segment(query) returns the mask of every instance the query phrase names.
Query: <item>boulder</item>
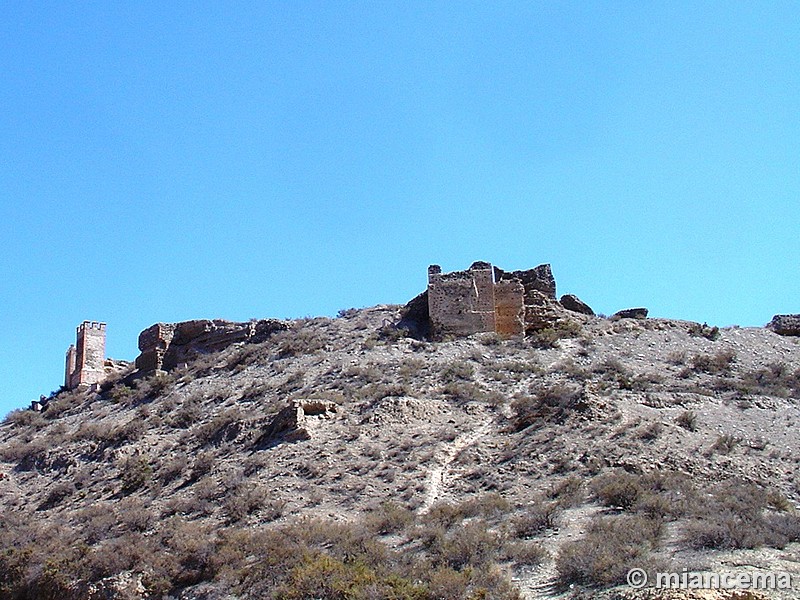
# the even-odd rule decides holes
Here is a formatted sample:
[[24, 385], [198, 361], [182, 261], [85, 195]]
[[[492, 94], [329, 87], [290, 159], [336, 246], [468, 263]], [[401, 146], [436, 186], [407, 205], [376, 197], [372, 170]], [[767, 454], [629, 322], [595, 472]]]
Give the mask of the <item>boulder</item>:
[[646, 319], [648, 315], [648, 308], [631, 308], [629, 309], [625, 309], [617, 312], [610, 318], [615, 319], [629, 318], [632, 319]]
[[570, 311], [582, 314], [593, 316], [595, 315], [594, 311], [588, 305], [582, 301], [575, 295], [570, 294], [568, 295], [562, 295], [560, 302], [564, 308]]
[[800, 314], [786, 314], [782, 315], [775, 315], [767, 326], [767, 328], [780, 335], [789, 336], [800, 336]]

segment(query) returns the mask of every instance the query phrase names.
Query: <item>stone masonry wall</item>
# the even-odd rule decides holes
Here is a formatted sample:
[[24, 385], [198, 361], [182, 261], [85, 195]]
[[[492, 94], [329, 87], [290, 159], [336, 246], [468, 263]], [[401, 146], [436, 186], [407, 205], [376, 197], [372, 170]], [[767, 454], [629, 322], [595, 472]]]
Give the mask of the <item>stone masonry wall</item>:
[[77, 350], [75, 345], [71, 344], [68, 349], [66, 355], [64, 387], [71, 390], [73, 372], [75, 372], [77, 357]]
[[106, 324], [93, 321], [85, 321], [77, 327], [75, 348], [71, 347], [67, 353], [66, 362], [65, 387], [73, 389], [81, 385], [89, 385], [98, 383], [105, 378], [105, 370], [104, 366], [105, 354]]
[[427, 298], [431, 330], [433, 335], [439, 338], [450, 335], [468, 335], [481, 332], [495, 332], [503, 337], [511, 337], [533, 332], [553, 325], [567, 318], [563, 308], [556, 299], [556, 285], [549, 264], [543, 264], [531, 270], [507, 272], [486, 262], [475, 262], [468, 270], [443, 273], [438, 265], [429, 266]]
[[183, 363], [189, 362], [198, 355], [218, 351], [238, 342], [255, 343], [266, 340], [273, 332], [288, 329], [287, 322], [271, 319], [240, 323], [221, 320], [193, 320], [175, 324], [158, 323], [146, 329], [140, 333], [138, 344], [141, 353], [136, 360], [136, 368], [141, 371], [170, 370]]
[[429, 269], [428, 299], [431, 327], [438, 336], [452, 335], [467, 335], [483, 331], [495, 331], [494, 286], [491, 266], [487, 263], [476, 262], [468, 270], [443, 274], [439, 265], [432, 265]]
[[525, 330], [524, 293], [524, 287], [520, 281], [500, 281], [494, 284], [495, 297], [496, 331], [501, 337], [511, 337], [523, 335]]

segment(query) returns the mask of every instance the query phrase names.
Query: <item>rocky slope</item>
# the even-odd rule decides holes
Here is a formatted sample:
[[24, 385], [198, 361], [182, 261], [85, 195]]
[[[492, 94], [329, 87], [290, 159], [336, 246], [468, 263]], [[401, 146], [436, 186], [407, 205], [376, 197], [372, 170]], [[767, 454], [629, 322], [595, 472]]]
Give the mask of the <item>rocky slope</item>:
[[[633, 566], [653, 571], [778, 569], [800, 575], [800, 523], [794, 511], [798, 502], [800, 354], [797, 338], [782, 337], [767, 329], [714, 328], [678, 320], [581, 318], [582, 326], [565, 331], [547, 330], [526, 340], [502, 341], [490, 333], [436, 343], [409, 338], [384, 324], [400, 320], [399, 306], [345, 311], [340, 318], [299, 320], [261, 343], [234, 345], [166, 373], [145, 377], [124, 374], [97, 393], [65, 392], [53, 399], [44, 414], [17, 410], [0, 427], [0, 551], [0, 596], [12, 598], [516, 598], [585, 597], [632, 597], [623, 577]], [[798, 592], [778, 590], [769, 597], [794, 598]]]

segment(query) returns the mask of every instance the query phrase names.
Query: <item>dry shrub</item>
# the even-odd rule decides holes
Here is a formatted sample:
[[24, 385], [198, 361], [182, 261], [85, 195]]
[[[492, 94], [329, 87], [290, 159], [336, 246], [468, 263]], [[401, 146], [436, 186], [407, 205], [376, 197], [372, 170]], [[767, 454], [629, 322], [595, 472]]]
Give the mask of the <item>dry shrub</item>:
[[434, 564], [448, 567], [457, 570], [461, 570], [466, 567], [485, 567], [498, 557], [503, 547], [502, 541], [498, 533], [489, 530], [483, 522], [469, 522], [460, 527], [452, 529], [439, 535], [430, 536], [426, 541], [426, 548]]
[[712, 446], [710, 450], [712, 452], [717, 452], [725, 455], [729, 454], [738, 446], [741, 441], [741, 439], [735, 436], [728, 434], [721, 434]]
[[533, 425], [543, 421], [560, 423], [567, 419], [571, 414], [585, 412], [588, 408], [583, 387], [557, 383], [550, 385], [545, 385], [534, 388], [531, 396], [523, 396], [516, 398], [512, 404], [512, 408], [515, 414], [513, 425], [514, 431], [521, 431]]
[[662, 521], [639, 516], [624, 516], [596, 518], [591, 523], [587, 533], [582, 539], [564, 544], [556, 557], [556, 564], [559, 582], [565, 586], [575, 584], [604, 587], [624, 583], [626, 575], [631, 568], [643, 568], [649, 565], [651, 552], [656, 546], [663, 532]]
[[552, 488], [548, 495], [551, 499], [556, 500], [561, 507], [568, 508], [578, 506], [583, 502], [585, 495], [585, 483], [584, 479], [576, 476], [569, 476], [561, 481]]
[[226, 410], [220, 414], [216, 416], [210, 421], [198, 427], [194, 431], [195, 437], [200, 445], [204, 446], [212, 444], [217, 445], [223, 442], [229, 442], [234, 440], [240, 432], [243, 415], [240, 409], [235, 407]]
[[147, 458], [141, 455], [135, 455], [127, 458], [121, 464], [118, 476], [121, 483], [121, 491], [124, 493], [130, 493], [143, 487], [150, 479], [152, 475], [152, 468]]
[[475, 372], [474, 365], [466, 360], [460, 360], [448, 364], [441, 372], [442, 379], [446, 382], [471, 381], [473, 380]]
[[273, 336], [272, 340], [277, 346], [277, 356], [282, 359], [309, 354], [312, 354], [325, 348], [329, 341], [324, 333], [318, 329], [310, 327], [302, 327], [279, 333]]
[[155, 515], [150, 509], [147, 503], [138, 498], [129, 497], [120, 501], [117, 508], [118, 522], [126, 529], [132, 532], [147, 532], [155, 523]]
[[689, 326], [688, 331], [689, 335], [697, 337], [703, 337], [709, 340], [714, 341], [718, 339], [720, 334], [719, 328], [716, 326], [710, 326], [706, 323], [701, 324], [697, 323], [693, 323]]
[[508, 502], [496, 493], [488, 493], [476, 497], [470, 498], [460, 503], [451, 503], [441, 502], [434, 505], [422, 519], [423, 523], [449, 528], [467, 519], [478, 517], [487, 518], [494, 518], [504, 516], [510, 509]]
[[512, 522], [512, 529], [515, 536], [521, 539], [527, 539], [535, 537], [542, 533], [548, 529], [555, 529], [557, 525], [559, 517], [563, 511], [560, 505], [554, 501], [546, 501], [541, 499], [527, 508], [522, 514], [516, 516]]
[[169, 425], [176, 428], [185, 429], [190, 427], [201, 420], [204, 414], [204, 410], [200, 398], [195, 396], [191, 396], [184, 401], [179, 409], [173, 413], [168, 421]]
[[383, 535], [400, 532], [407, 528], [414, 520], [414, 513], [407, 508], [392, 502], [384, 502], [375, 510], [367, 514], [364, 518], [365, 527], [374, 532]]
[[605, 506], [615, 508], [628, 509], [632, 507], [643, 493], [644, 491], [640, 481], [640, 477], [626, 473], [610, 473], [599, 477], [592, 481], [591, 489], [599, 501]]
[[681, 427], [690, 431], [697, 431], [697, 414], [693, 411], [688, 410], [681, 413], [676, 419], [676, 423]]
[[723, 349], [711, 354], [698, 354], [693, 356], [690, 360], [690, 364], [682, 374], [683, 376], [687, 376], [693, 373], [700, 373], [700, 372], [717, 375], [729, 373], [736, 358], [736, 352], [731, 349]]
[[226, 495], [223, 506], [229, 523], [236, 523], [260, 509], [265, 504], [267, 497], [266, 490], [259, 486], [250, 484], [249, 482], [244, 482], [239, 486], [233, 492]]
[[517, 570], [526, 567], [531, 567], [539, 565], [548, 557], [548, 553], [542, 544], [538, 542], [524, 541], [517, 541], [504, 544], [503, 555], [506, 560], [513, 562]]
[[164, 462], [158, 472], [158, 476], [162, 484], [167, 484], [181, 477], [187, 466], [187, 457], [183, 452], [177, 455]]
[[8, 424], [16, 428], [32, 428], [37, 429], [45, 425], [46, 422], [41, 413], [27, 409], [16, 409], [7, 414], [3, 422], [4, 424]]
[[780, 548], [800, 539], [800, 518], [783, 499], [772, 491], [755, 485], [735, 480], [731, 480], [713, 487], [701, 503], [694, 504], [688, 523], [684, 527], [683, 543], [688, 547], [696, 549], [746, 549], [766, 546]]
[[37, 510], [47, 510], [55, 507], [59, 505], [67, 498], [73, 495], [77, 491], [73, 482], [61, 482], [52, 486], [44, 500], [37, 508]]
[[738, 387], [739, 391], [746, 394], [758, 394], [782, 397], [797, 396], [800, 392], [800, 370], [791, 371], [785, 363], [779, 362], [773, 362], [765, 367], [746, 372], [741, 376]]

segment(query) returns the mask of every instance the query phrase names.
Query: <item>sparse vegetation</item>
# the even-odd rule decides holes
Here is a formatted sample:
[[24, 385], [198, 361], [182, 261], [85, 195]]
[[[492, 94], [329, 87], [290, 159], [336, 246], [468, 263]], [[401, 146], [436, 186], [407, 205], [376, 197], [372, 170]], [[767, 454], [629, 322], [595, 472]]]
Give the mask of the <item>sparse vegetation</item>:
[[590, 586], [610, 586], [624, 583], [628, 571], [633, 568], [646, 568], [653, 564], [651, 553], [658, 545], [663, 532], [663, 525], [659, 520], [638, 516], [620, 516], [594, 519], [584, 539], [564, 544], [555, 560], [561, 585], [579, 584]]
[[692, 431], [696, 431], [697, 427], [697, 414], [693, 411], [684, 411], [680, 413], [676, 419], [676, 423], [683, 428]]
[[711, 354], [697, 354], [691, 357], [689, 366], [682, 372], [682, 376], [687, 377], [694, 373], [704, 373], [716, 375], [727, 374], [730, 370], [736, 358], [736, 354], [734, 350], [730, 349], [723, 349]]
[[[569, 331], [543, 331], [533, 338], [503, 340], [491, 333], [438, 342], [409, 339], [384, 327], [393, 308], [343, 311], [338, 319], [306, 319], [266, 340], [205, 354], [167, 374], [139, 379], [126, 375], [102, 386], [101, 392], [61, 391], [43, 413], [16, 410], [0, 426], [0, 483], [4, 488], [0, 542], [0, 597], [83, 599], [90, 587], [117, 580], [140, 582], [152, 597], [324, 598], [473, 599], [518, 599], [509, 577], [551, 572], [554, 565], [561, 585], [604, 587], [618, 583], [629, 567], [657, 568], [654, 556], [668, 556], [678, 548], [696, 551], [785, 546], [800, 539], [800, 520], [797, 515], [799, 460], [792, 443], [800, 372], [791, 344], [750, 352], [747, 332], [732, 340], [728, 330], [661, 320], [592, 321]], [[275, 417], [286, 406], [305, 406], [295, 430], [264, 438]]]
[[125, 493], [130, 493], [137, 490], [142, 487], [149, 481], [152, 474], [152, 468], [146, 457], [139, 455], [135, 455], [125, 459], [120, 467], [119, 478], [122, 485], [122, 491]]
[[690, 324], [690, 326], [688, 331], [690, 335], [705, 338], [709, 340], [714, 341], [718, 339], [720, 334], [718, 326], [710, 326], [706, 323], [701, 324], [697, 323]]
[[570, 414], [583, 412], [588, 409], [588, 404], [585, 399], [583, 387], [558, 384], [537, 387], [530, 396], [526, 395], [518, 397], [511, 403], [515, 414], [513, 425], [515, 431], [521, 431], [539, 422], [563, 422]]
[[557, 348], [559, 340], [567, 338], [574, 338], [581, 334], [581, 328], [580, 324], [574, 321], [563, 321], [552, 327], [545, 327], [528, 335], [528, 341], [533, 347], [542, 349]]
[[721, 434], [716, 440], [711, 449], [712, 452], [718, 452], [726, 455], [731, 453], [741, 441], [739, 438], [730, 434]]

